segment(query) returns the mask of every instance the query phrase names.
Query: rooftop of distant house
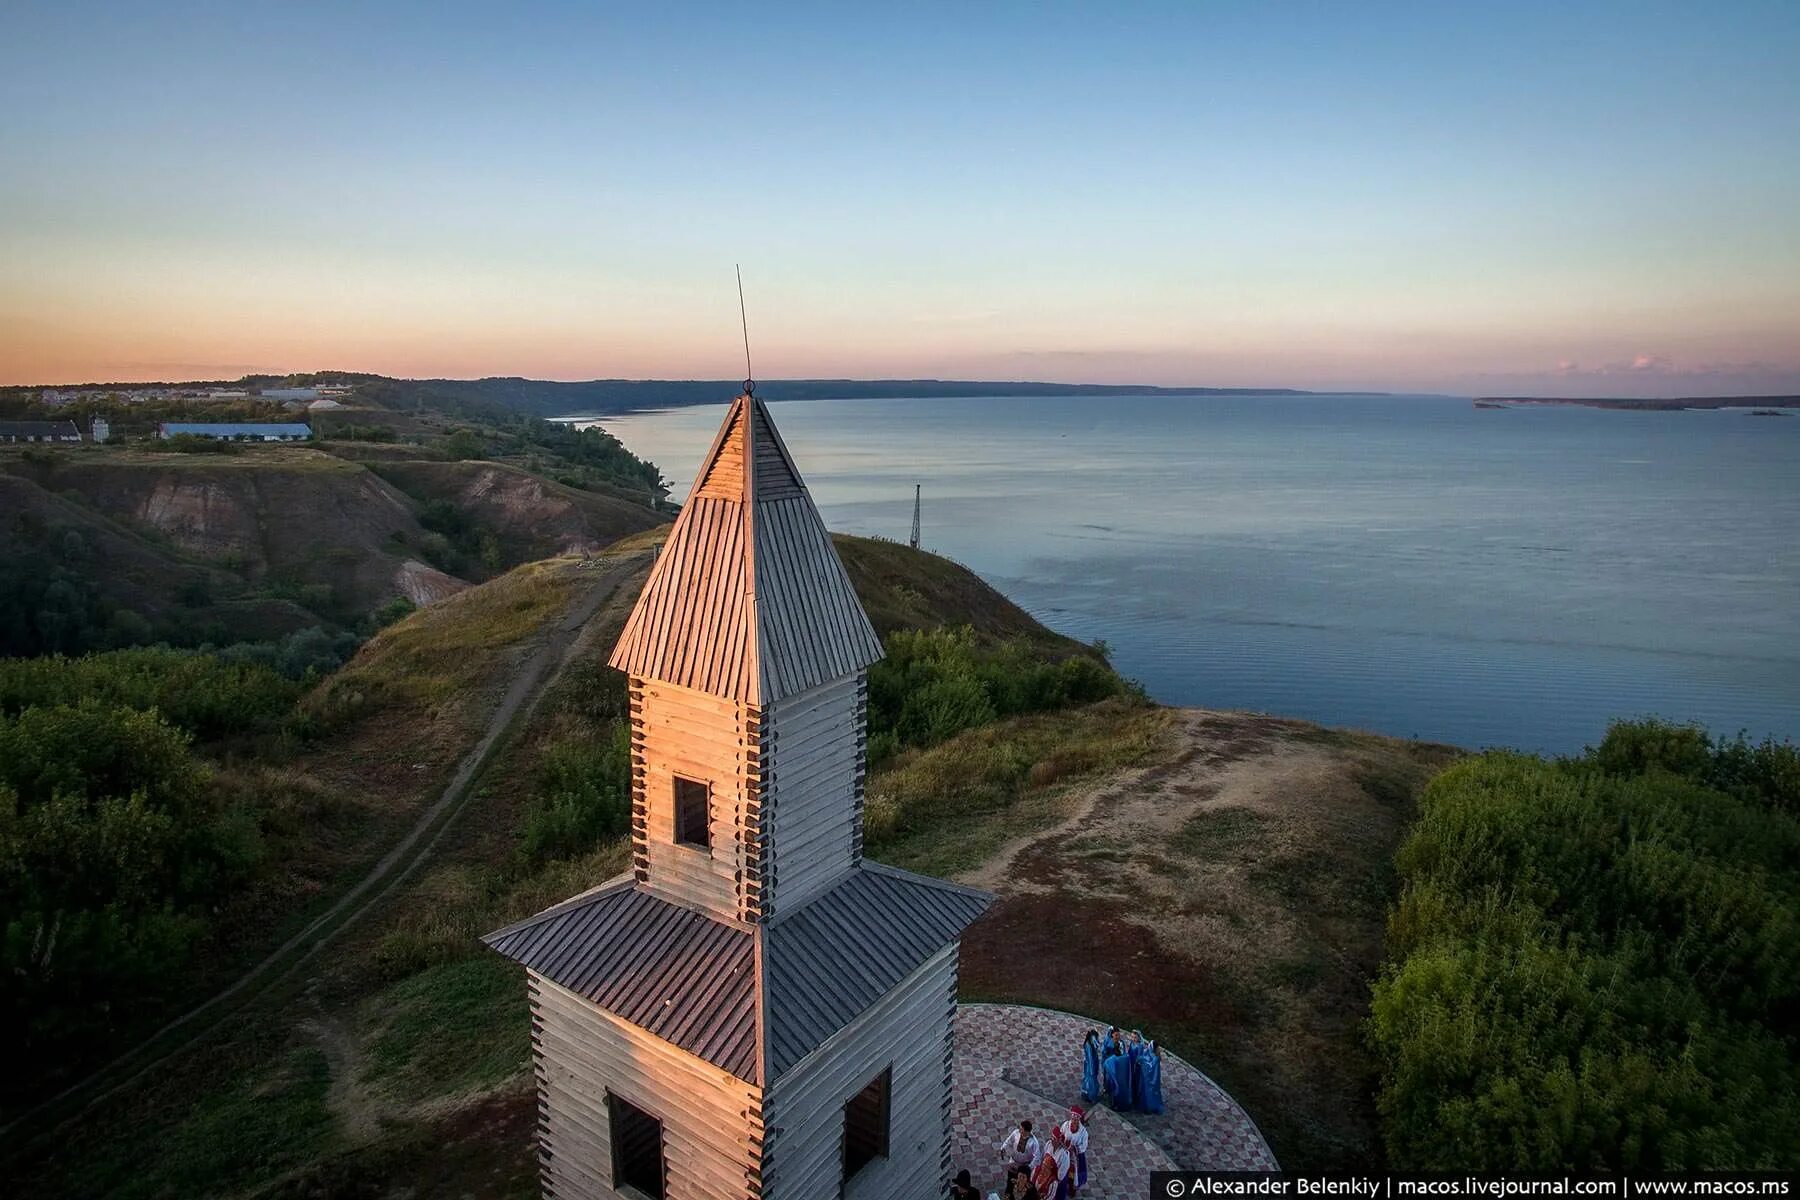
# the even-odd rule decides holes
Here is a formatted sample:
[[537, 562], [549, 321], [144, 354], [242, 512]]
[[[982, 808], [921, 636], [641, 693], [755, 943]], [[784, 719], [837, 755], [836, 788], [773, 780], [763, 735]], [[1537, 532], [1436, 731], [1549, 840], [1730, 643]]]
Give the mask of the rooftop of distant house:
[[283, 440], [311, 438], [312, 428], [304, 423], [261, 422], [220, 423], [180, 422], [164, 422], [159, 425], [159, 434], [164, 438], [182, 435], [222, 438], [254, 438]]
[[81, 435], [73, 421], [0, 420], [0, 441], [81, 441]]

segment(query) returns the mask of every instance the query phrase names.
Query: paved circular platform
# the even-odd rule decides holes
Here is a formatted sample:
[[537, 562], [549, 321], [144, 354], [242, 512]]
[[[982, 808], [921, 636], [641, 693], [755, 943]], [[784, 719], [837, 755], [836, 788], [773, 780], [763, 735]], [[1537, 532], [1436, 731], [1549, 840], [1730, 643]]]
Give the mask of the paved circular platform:
[[[968, 1169], [983, 1194], [999, 1190], [1003, 1178], [996, 1145], [1020, 1119], [1031, 1119], [1040, 1135], [1067, 1118], [1067, 1108], [1080, 1102], [1082, 1038], [1089, 1029], [1105, 1030], [1105, 1023], [1053, 1010], [1007, 1005], [969, 1004], [958, 1007], [955, 1032], [952, 1147], [955, 1168]], [[1117, 1113], [1103, 1104], [1083, 1105], [1088, 1111], [1090, 1180], [1083, 1200], [1151, 1200], [1149, 1173], [1155, 1170], [1276, 1170], [1278, 1165], [1256, 1125], [1236, 1102], [1204, 1074], [1166, 1050], [1162, 1055], [1163, 1114]]]

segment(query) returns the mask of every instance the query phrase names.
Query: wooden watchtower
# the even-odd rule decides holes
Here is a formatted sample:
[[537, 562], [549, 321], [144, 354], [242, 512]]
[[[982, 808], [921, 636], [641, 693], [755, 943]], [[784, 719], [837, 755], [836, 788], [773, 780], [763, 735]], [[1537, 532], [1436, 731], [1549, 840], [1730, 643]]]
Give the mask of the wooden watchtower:
[[951, 1048], [960, 935], [990, 902], [988, 895], [862, 859], [867, 669], [883, 652], [799, 473], [761, 403], [749, 388], [732, 405], [610, 660], [629, 677], [633, 783], [631, 872], [484, 939], [527, 968], [540, 1111], [539, 1150], [544, 1194], [562, 1200], [620, 1196], [678, 1200], [881, 1200], [941, 1196], [950, 1176]]

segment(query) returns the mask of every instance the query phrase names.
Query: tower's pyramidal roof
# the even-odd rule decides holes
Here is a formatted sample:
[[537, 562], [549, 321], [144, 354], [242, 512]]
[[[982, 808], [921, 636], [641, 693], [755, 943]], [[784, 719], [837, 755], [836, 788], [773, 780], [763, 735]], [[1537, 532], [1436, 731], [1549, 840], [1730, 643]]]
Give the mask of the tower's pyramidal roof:
[[649, 677], [761, 707], [864, 668], [882, 656], [881, 646], [794, 463], [760, 400], [748, 391], [733, 402], [609, 661], [627, 674]]

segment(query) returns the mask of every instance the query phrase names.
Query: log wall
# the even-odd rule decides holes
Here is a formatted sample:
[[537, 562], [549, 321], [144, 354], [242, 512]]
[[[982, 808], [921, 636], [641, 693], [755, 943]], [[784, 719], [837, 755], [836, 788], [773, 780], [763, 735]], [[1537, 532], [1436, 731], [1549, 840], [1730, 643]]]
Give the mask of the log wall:
[[[760, 793], [761, 718], [756, 709], [706, 693], [635, 677], [630, 681], [633, 775], [632, 853], [638, 879], [676, 900], [731, 919], [742, 919], [761, 908], [761, 851], [766, 839]], [[678, 776], [708, 784], [710, 850], [675, 843], [674, 780]]]
[[866, 753], [867, 672], [859, 672], [771, 706], [762, 713], [761, 805], [768, 827], [765, 874], [769, 914], [796, 909], [834, 885], [855, 865], [860, 847], [860, 821]]
[[607, 1096], [610, 1091], [663, 1121], [667, 1194], [670, 1200], [755, 1200], [763, 1195], [759, 1166], [763, 1141], [762, 1094], [757, 1088], [618, 1019], [533, 971], [528, 973], [533, 1019], [534, 1058], [539, 1089], [539, 1156], [543, 1195], [554, 1200], [605, 1200], [636, 1195], [613, 1190]]
[[843, 1104], [885, 1069], [892, 1068], [889, 1156], [866, 1165], [842, 1193], [846, 1200], [903, 1200], [944, 1195], [950, 1178], [951, 1080], [956, 978], [959, 947], [954, 944], [938, 954], [874, 1006], [771, 1084], [765, 1097], [764, 1195], [770, 1200], [814, 1200], [839, 1196], [842, 1167]]

